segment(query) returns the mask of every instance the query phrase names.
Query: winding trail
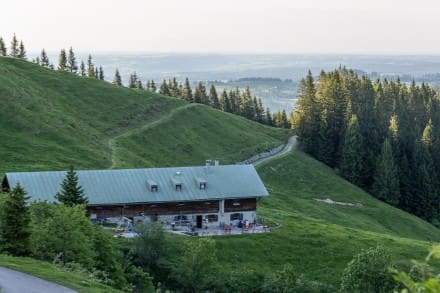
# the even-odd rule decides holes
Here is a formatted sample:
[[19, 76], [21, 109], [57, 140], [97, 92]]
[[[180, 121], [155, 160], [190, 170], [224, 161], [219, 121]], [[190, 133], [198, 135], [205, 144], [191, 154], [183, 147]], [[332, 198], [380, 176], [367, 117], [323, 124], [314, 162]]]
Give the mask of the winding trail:
[[264, 162], [268, 161], [281, 156], [291, 151], [292, 149], [296, 144], [296, 142], [297, 136], [291, 136], [288, 140], [283, 149], [280, 151], [267, 157], [266, 157], [259, 159], [252, 163], [255, 166], [257, 166]]
[[147, 123], [139, 127], [136, 127], [126, 131], [113, 137], [108, 140], [108, 145], [110, 149], [111, 153], [111, 164], [110, 169], [116, 168], [116, 148], [117, 150], [116, 141], [117, 139], [126, 136], [128, 136], [134, 133], [154, 127], [166, 120], [171, 118], [174, 115], [179, 112], [189, 108], [198, 106], [198, 104], [193, 103], [175, 108], [166, 114], [157, 119]]
[[76, 291], [66, 287], [41, 279], [37, 277], [13, 270], [2, 267], [0, 267], [0, 288], [2, 293], [20, 293], [24, 292], [29, 293], [39, 293], [43, 292], [48, 293], [75, 293]]

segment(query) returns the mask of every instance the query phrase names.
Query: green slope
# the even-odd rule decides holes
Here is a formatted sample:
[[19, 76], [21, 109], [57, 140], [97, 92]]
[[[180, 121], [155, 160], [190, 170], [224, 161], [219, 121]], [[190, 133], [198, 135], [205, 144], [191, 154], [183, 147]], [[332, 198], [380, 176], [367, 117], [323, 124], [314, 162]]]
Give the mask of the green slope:
[[[244, 158], [253, 152], [281, 144], [288, 135], [287, 131], [277, 130], [202, 106], [190, 106], [184, 101], [138, 90], [117, 87], [105, 82], [47, 69], [29, 62], [6, 57], [0, 57], [0, 161], [0, 174], [8, 171], [66, 169], [70, 165], [80, 168], [91, 169], [117, 167], [137, 167], [165, 165], [169, 163], [202, 164], [206, 158], [215, 157], [222, 159]], [[171, 153], [163, 153], [170, 157], [160, 159], [162, 145], [170, 148]], [[186, 155], [187, 159], [176, 158], [181, 150], [191, 150]], [[174, 135], [165, 135], [158, 129], [168, 129], [173, 127]], [[144, 132], [149, 135], [152, 130], [155, 136], [145, 140]], [[239, 156], [230, 155], [226, 152], [224, 146], [228, 146], [228, 151]], [[201, 116], [193, 116], [193, 111], [199, 111]], [[222, 143], [218, 146], [220, 140], [213, 140], [213, 136], [218, 136]], [[219, 131], [223, 126], [229, 132]], [[123, 149], [119, 152], [119, 140]], [[178, 125], [170, 125], [174, 120]], [[177, 135], [185, 135], [184, 140]], [[201, 135], [208, 132], [209, 136]]]
[[[278, 145], [287, 138], [289, 132], [271, 128], [200, 105], [190, 105], [182, 101], [142, 91], [116, 87], [104, 82], [49, 70], [24, 61], [8, 58], [0, 58], [0, 173], [16, 170], [64, 169], [72, 163], [78, 168], [105, 168], [201, 164], [205, 158], [218, 158], [225, 162], [241, 160], [259, 151]], [[273, 227], [278, 226], [271, 234], [224, 237], [216, 237], [221, 270], [225, 275], [232, 270], [251, 269], [262, 273], [279, 268], [285, 263], [290, 263], [310, 278], [337, 284], [341, 272], [349, 260], [361, 249], [379, 244], [389, 251], [396, 262], [404, 264], [410, 259], [424, 257], [431, 242], [440, 240], [440, 230], [419, 219], [376, 200], [366, 193], [337, 176], [332, 170], [300, 152], [294, 151], [284, 157], [270, 161], [257, 168], [272, 196], [258, 202], [258, 213]], [[350, 206], [330, 205], [314, 200], [327, 198], [346, 203], [360, 203], [357, 207]]]
[[[264, 235], [250, 235], [226, 238], [218, 236], [219, 255], [225, 272], [238, 269], [253, 269], [264, 273], [276, 269], [281, 269], [283, 264], [289, 263], [312, 280], [319, 280], [336, 286], [343, 270], [352, 257], [362, 249], [378, 245], [383, 246], [392, 256], [394, 262], [403, 266], [409, 265], [409, 259], [421, 259], [425, 257], [432, 242], [440, 240], [440, 230], [422, 220], [381, 202], [339, 177], [331, 169], [298, 151], [293, 151], [287, 155], [270, 161], [257, 168], [271, 195], [258, 202], [258, 214], [264, 218], [266, 223], [273, 227], [273, 233]], [[330, 205], [314, 199], [330, 198], [336, 202], [359, 203], [363, 206], [352, 206]]]
[[110, 293], [117, 293], [122, 291], [113, 288], [97, 282], [88, 278], [89, 276], [75, 272], [68, 271], [58, 267], [50, 263], [37, 260], [25, 257], [14, 257], [6, 255], [0, 255], [0, 265], [14, 270], [23, 272], [49, 281], [55, 283], [74, 289], [79, 292]]
[[255, 154], [277, 146], [287, 138], [287, 132], [262, 125], [228, 113], [224, 113], [203, 105], [191, 104], [185, 107], [178, 108], [169, 115], [164, 117], [161, 121], [133, 131], [116, 139], [116, 155], [117, 159], [116, 166], [121, 167], [196, 165], [202, 163], [207, 158], [215, 158], [220, 159], [221, 163], [232, 163], [246, 159]]

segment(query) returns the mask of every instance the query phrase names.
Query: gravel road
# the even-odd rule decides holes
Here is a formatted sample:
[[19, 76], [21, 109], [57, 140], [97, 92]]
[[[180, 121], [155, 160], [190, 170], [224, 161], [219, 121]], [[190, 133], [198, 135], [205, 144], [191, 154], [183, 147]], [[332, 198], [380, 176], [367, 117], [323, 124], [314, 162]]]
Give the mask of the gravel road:
[[296, 144], [296, 136], [291, 136], [288, 141], [284, 147], [281, 151], [275, 154], [258, 160], [253, 163], [254, 166], [256, 166], [268, 160], [275, 158], [284, 154], [291, 151], [293, 146], [297, 145]]
[[52, 283], [36, 277], [2, 267], [0, 267], [0, 285], [2, 293], [43, 293], [72, 293], [77, 292], [66, 287]]

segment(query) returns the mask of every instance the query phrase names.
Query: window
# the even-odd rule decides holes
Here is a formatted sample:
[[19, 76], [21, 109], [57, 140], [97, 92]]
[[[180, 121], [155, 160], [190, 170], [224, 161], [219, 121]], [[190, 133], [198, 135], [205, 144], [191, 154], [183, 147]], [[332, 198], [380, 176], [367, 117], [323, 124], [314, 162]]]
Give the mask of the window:
[[207, 216], [208, 222], [217, 222], [218, 220], [218, 215], [214, 214], [211, 214]]
[[157, 192], [158, 190], [158, 184], [154, 181], [150, 179], [148, 180], [147, 181], [147, 185], [150, 192]]
[[242, 219], [242, 214], [240, 213], [234, 213], [230, 215], [230, 219], [231, 221], [238, 220]]
[[182, 189], [182, 185], [180, 184], [176, 184], [175, 187], [176, 191], [181, 191]]
[[204, 189], [206, 188], [206, 183], [200, 183], [200, 184], [199, 188], [203, 190]]

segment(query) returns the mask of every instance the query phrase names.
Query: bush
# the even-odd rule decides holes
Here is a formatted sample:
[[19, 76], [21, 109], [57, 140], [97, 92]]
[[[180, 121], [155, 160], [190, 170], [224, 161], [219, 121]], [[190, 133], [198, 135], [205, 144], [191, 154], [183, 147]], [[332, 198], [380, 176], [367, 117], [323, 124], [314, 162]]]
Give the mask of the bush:
[[315, 281], [308, 280], [301, 275], [295, 272], [293, 266], [289, 264], [285, 264], [282, 269], [271, 274], [265, 277], [261, 291], [265, 292], [288, 293], [316, 293], [333, 292], [335, 291], [332, 286], [323, 284]]
[[379, 247], [364, 250], [353, 258], [348, 264], [342, 275], [340, 292], [348, 292], [352, 293], [357, 292], [365, 293], [390, 292], [396, 287], [396, 283], [389, 271], [391, 264], [390, 257]]

